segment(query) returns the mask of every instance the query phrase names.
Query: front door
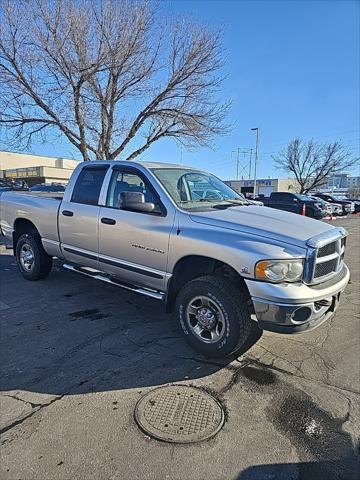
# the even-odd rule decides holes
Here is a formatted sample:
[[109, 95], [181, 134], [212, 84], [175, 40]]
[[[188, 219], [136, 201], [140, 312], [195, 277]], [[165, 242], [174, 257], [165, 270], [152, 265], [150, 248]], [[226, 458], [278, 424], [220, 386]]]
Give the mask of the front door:
[[[156, 289], [163, 290], [165, 285], [169, 238], [174, 222], [175, 211], [167, 212], [164, 208], [155, 190], [142, 173], [134, 167], [119, 167], [114, 168], [110, 182], [105, 206], [100, 206], [99, 219], [99, 262], [101, 270], [131, 283]], [[150, 202], [156, 205], [155, 211], [147, 213], [119, 209], [121, 193], [126, 191], [143, 193], [146, 202]]]

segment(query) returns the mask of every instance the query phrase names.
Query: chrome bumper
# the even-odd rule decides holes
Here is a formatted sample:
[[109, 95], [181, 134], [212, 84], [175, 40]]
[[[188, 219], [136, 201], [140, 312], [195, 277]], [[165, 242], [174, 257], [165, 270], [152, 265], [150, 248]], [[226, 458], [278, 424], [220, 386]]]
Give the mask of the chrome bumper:
[[[255, 288], [250, 288], [253, 286], [251, 281], [249, 290], [252, 297], [254, 309], [254, 319], [258, 322], [260, 329], [289, 334], [304, 332], [316, 328], [332, 317], [338, 306], [342, 292], [346, 286], [349, 280], [349, 272], [346, 266], [346, 275], [336, 284], [323, 289], [313, 289], [304, 285], [299, 286], [300, 291], [297, 299], [295, 294], [291, 299], [287, 290], [287, 286], [283, 286], [284, 290], [284, 298], [280, 299], [280, 295], [281, 285], [276, 285], [277, 289], [277, 295], [274, 299], [274, 285], [272, 284], [269, 292], [268, 286], [265, 282], [261, 282], [264, 289], [263, 294], [269, 294], [271, 291], [271, 295], [260, 295], [253, 296], [254, 290], [258, 294], [261, 287], [257, 281]], [[249, 287], [249, 280], [246, 282]]]
[[293, 305], [265, 303], [257, 300], [253, 301], [254, 305], [256, 318], [261, 329], [281, 333], [290, 334], [313, 330], [332, 317], [338, 307], [341, 291], [330, 299], [326, 299], [327, 304], [323, 306], [315, 306], [315, 304]]

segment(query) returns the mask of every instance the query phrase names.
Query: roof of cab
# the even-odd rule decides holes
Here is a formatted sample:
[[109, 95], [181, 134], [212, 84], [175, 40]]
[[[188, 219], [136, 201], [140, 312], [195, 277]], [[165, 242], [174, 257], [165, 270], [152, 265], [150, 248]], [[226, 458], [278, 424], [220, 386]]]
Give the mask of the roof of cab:
[[167, 163], [163, 162], [148, 162], [144, 161], [146, 162], [134, 162], [143, 165], [147, 168], [151, 169], [156, 168], [169, 168], [192, 169], [193, 167], [188, 166], [180, 164]]
[[97, 160], [89, 162], [81, 162], [84, 164], [101, 164], [104, 162], [111, 164], [132, 165], [135, 166], [137, 165], [142, 166], [148, 169], [161, 168], [169, 168], [174, 169], [178, 168], [183, 169], [193, 169], [193, 167], [188, 166], [180, 164], [167, 163], [163, 162], [136, 161], [118, 160]]

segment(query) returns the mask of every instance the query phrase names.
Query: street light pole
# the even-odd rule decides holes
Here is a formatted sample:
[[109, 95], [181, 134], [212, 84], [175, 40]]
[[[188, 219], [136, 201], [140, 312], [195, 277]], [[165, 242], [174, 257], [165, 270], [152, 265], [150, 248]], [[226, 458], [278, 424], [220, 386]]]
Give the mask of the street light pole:
[[254, 173], [254, 179], [253, 198], [257, 197], [256, 196], [256, 183], [257, 177], [256, 179], [257, 171], [258, 156], [259, 138], [259, 129], [258, 127], [250, 129], [253, 131], [256, 131], [256, 147], [255, 154]]

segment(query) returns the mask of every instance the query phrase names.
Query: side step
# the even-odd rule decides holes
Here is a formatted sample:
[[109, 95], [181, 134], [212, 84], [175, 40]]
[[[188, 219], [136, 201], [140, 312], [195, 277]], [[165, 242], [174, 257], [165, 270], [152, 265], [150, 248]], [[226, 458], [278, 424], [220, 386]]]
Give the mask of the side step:
[[63, 267], [68, 270], [85, 275], [90, 277], [128, 290], [160, 300], [164, 300], [166, 293], [140, 287], [122, 282], [114, 277], [108, 276], [94, 269], [85, 267], [80, 267], [75, 265], [64, 263]]

